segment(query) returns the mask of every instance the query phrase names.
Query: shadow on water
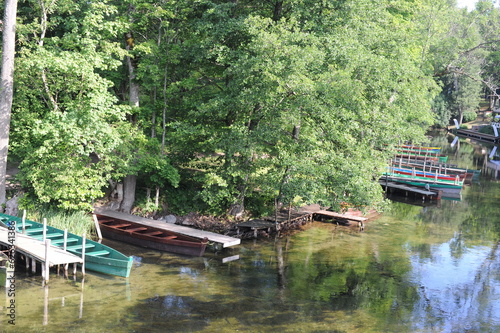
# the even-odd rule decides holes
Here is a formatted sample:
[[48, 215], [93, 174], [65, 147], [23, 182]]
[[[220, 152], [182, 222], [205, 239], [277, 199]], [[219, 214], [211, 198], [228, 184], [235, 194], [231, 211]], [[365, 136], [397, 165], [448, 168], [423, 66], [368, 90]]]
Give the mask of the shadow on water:
[[[4, 319], [0, 324], [0, 331], [11, 332], [298, 332], [343, 332], [347, 333], [384, 332], [494, 332], [500, 330], [500, 263], [498, 209], [500, 182], [484, 174], [478, 182], [464, 189], [461, 201], [442, 200], [439, 204], [415, 205], [410, 202], [393, 202], [391, 211], [366, 224], [364, 232], [333, 224], [314, 222], [304, 226], [302, 231], [287, 237], [244, 242], [235, 248], [220, 252], [209, 252], [202, 258], [187, 257], [153, 251], [110, 241], [104, 242], [129, 255], [134, 255], [134, 266], [128, 279], [100, 275], [89, 272], [84, 280], [52, 276], [47, 289], [43, 288], [39, 277], [19, 274], [16, 297], [17, 315], [15, 328], [9, 327]], [[472, 161], [484, 161], [482, 150], [464, 141], [458, 150], [449, 150], [451, 162], [464, 167]]]

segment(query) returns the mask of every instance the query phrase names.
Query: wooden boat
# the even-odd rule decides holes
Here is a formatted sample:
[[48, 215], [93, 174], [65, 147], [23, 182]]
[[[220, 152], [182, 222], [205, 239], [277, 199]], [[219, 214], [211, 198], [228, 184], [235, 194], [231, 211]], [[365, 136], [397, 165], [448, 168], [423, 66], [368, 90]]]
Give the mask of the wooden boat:
[[440, 163], [424, 163], [417, 161], [409, 161], [402, 159], [393, 159], [391, 164], [395, 167], [400, 168], [413, 169], [452, 176], [459, 176], [462, 181], [463, 179], [465, 184], [471, 184], [475, 180], [477, 181], [481, 173], [481, 170], [470, 169], [464, 168], [460, 168], [455, 165], [444, 164]]
[[[85, 239], [85, 268], [96, 272], [124, 277], [129, 277], [132, 266], [133, 256], [127, 256], [112, 248], [89, 239]], [[12, 220], [16, 221], [16, 231], [27, 235], [38, 241], [43, 240], [43, 234], [44, 226], [42, 223], [26, 220], [24, 224], [25, 229], [23, 232], [23, 226], [22, 219], [20, 218], [0, 213], [0, 222], [5, 223]], [[82, 252], [83, 238], [73, 233], [67, 233], [66, 246], [66, 251], [81, 256]], [[46, 226], [45, 237], [51, 240], [51, 244], [60, 248], [64, 248], [64, 231], [50, 226]]]
[[415, 177], [404, 175], [399, 175], [386, 173], [380, 178], [380, 182], [383, 186], [383, 183], [392, 182], [402, 184], [409, 186], [414, 186], [433, 191], [442, 193], [442, 196], [449, 197], [456, 196], [460, 194], [463, 187], [463, 183], [461, 180], [457, 183], [449, 181], [439, 180], [437, 181], [423, 178]]
[[448, 156], [444, 154], [430, 153], [420, 153], [417, 151], [409, 151], [401, 150], [397, 149], [395, 153], [395, 157], [402, 158], [403, 160], [407, 160], [430, 161], [444, 163], [446, 163], [448, 159]]
[[407, 145], [400, 145], [395, 147], [399, 148], [413, 150], [425, 150], [429, 151], [438, 152], [441, 150], [441, 147], [425, 146]]
[[395, 174], [397, 173], [385, 172], [382, 177], [384, 180], [387, 176], [389, 178], [396, 179], [401, 182], [403, 181], [407, 182], [408, 181], [422, 183], [424, 187], [427, 184], [434, 184], [434, 187], [455, 188], [461, 188], [464, 186], [464, 182], [458, 179], [452, 180], [443, 180], [439, 179], [422, 177], [413, 175]]
[[116, 240], [140, 246], [157, 250], [192, 256], [203, 256], [208, 242], [207, 237], [202, 240], [178, 233], [129, 221], [96, 214], [103, 236]]
[[425, 172], [421, 170], [401, 168], [394, 167], [389, 169], [391, 173], [406, 175], [410, 175], [432, 179], [441, 180], [447, 180], [452, 181], [459, 180], [463, 180], [465, 179], [465, 175], [449, 175], [441, 174], [433, 172]]

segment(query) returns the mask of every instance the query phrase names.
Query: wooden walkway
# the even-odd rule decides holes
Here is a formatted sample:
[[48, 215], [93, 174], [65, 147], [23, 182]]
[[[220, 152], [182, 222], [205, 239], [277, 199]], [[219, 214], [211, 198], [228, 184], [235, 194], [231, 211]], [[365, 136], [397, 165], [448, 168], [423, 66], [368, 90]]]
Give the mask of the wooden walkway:
[[183, 226], [156, 220], [145, 218], [130, 214], [108, 210], [95, 209], [95, 213], [104, 216], [126, 220], [144, 225], [166, 230], [201, 239], [207, 238], [211, 242], [221, 244], [223, 248], [239, 245], [242, 241], [240, 239], [219, 234]]
[[[32, 272], [36, 272], [36, 262], [41, 262], [42, 273], [46, 282], [48, 279], [48, 270], [49, 266], [83, 263], [83, 259], [80, 257], [55, 246], [51, 245], [47, 248], [46, 244], [43, 242], [17, 232], [16, 233], [14, 238], [12, 238], [12, 244], [9, 240], [8, 233], [10, 231], [4, 228], [0, 228], [0, 245], [3, 247], [11, 248], [13, 242], [14, 247], [14, 253], [24, 255], [26, 259], [26, 266], [28, 269], [29, 263], [29, 259], [31, 259]], [[46, 260], [48, 257], [48, 263]]]
[[[36, 240], [28, 236], [16, 232], [15, 239], [15, 252], [24, 254], [24, 255], [43, 263], [45, 262], [45, 244], [41, 241]], [[58, 265], [70, 263], [81, 263], [84, 261], [80, 257], [63, 250], [55, 246], [51, 245], [49, 248], [49, 261], [50, 265]], [[10, 246], [10, 242], [8, 242], [8, 230], [0, 227], [0, 243], [5, 246]]]
[[406, 194], [411, 193], [422, 195], [422, 199], [424, 202], [426, 198], [437, 199], [441, 199], [442, 192], [436, 191], [425, 190], [425, 188], [407, 185], [382, 179], [380, 179], [379, 182], [386, 191], [390, 190], [391, 193], [394, 190], [405, 192]]
[[496, 143], [500, 143], [500, 137], [497, 137], [494, 135], [489, 134], [481, 133], [479, 131], [464, 129], [457, 129], [456, 131], [456, 135], [470, 138], [486, 142]]
[[325, 210], [320, 210], [315, 212], [314, 213], [315, 217], [329, 217], [337, 219], [346, 220], [350, 220], [361, 223], [366, 221], [369, 218], [357, 216], [347, 214], [343, 214]]
[[295, 229], [304, 224], [315, 220], [317, 221], [332, 220], [347, 224], [351, 221], [356, 222], [360, 229], [364, 230], [364, 222], [370, 218], [349, 214], [350, 213], [342, 214], [325, 210], [320, 210], [316, 209], [310, 211], [294, 212], [290, 214], [286, 212], [281, 212], [273, 216], [250, 220], [242, 223], [237, 224], [238, 235], [245, 232], [245, 230], [250, 230], [254, 238], [257, 238], [258, 232], [261, 231], [269, 233], [283, 230], [284, 229]]

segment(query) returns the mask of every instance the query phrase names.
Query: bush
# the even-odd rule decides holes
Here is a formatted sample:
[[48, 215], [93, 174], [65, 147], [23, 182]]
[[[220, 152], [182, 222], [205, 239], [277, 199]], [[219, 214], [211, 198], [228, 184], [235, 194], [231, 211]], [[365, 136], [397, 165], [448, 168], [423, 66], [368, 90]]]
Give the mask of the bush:
[[477, 117], [477, 113], [473, 111], [466, 111], [468, 112], [464, 112], [463, 117], [463, 122], [467, 122], [474, 121]]

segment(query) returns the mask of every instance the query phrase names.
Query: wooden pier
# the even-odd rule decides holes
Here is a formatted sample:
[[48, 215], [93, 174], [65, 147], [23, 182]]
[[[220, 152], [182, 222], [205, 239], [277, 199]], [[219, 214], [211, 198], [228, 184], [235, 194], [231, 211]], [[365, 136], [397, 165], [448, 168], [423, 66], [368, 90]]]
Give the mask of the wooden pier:
[[123, 220], [126, 220], [144, 225], [166, 230], [201, 239], [207, 238], [211, 242], [219, 244], [224, 248], [234, 246], [240, 244], [241, 239], [210, 232], [165, 222], [141, 217], [134, 215], [116, 211], [95, 209], [95, 213], [100, 215]]
[[487, 161], [487, 163], [486, 167], [491, 170], [494, 174], [494, 178], [496, 179], [498, 175], [498, 171], [500, 170], [500, 161], [496, 161], [490, 160], [491, 161]]
[[334, 221], [337, 223], [349, 225], [351, 221], [356, 223], [360, 230], [364, 230], [364, 224], [369, 218], [347, 213], [343, 214], [325, 210], [318, 209], [314, 209], [309, 211], [305, 210], [300, 212], [293, 212], [283, 211], [277, 214], [273, 217], [265, 217], [261, 219], [255, 219], [237, 224], [238, 236], [246, 235], [251, 235], [255, 238], [257, 238], [259, 233], [264, 234], [270, 234], [274, 232], [280, 232], [286, 230], [296, 229], [302, 225], [312, 221]]
[[442, 191], [431, 191], [421, 187], [407, 185], [382, 179], [380, 179], [379, 182], [385, 190], [391, 192], [391, 193], [395, 191], [399, 192], [403, 192], [407, 197], [409, 193], [416, 195], [422, 195], [422, 201], [425, 201], [427, 199], [434, 199], [439, 200], [442, 196]]
[[67, 265], [72, 263], [74, 264], [83, 263], [83, 259], [76, 255], [70, 253], [50, 244], [50, 239], [43, 242], [17, 232], [15, 236], [9, 239], [9, 230], [4, 228], [0, 228], [0, 246], [7, 248], [13, 248], [14, 253], [23, 255], [26, 260], [26, 269], [28, 270], [31, 263], [32, 273], [36, 273], [36, 264], [40, 262], [42, 269], [42, 275], [45, 281], [49, 281], [49, 270], [51, 266], [60, 265], [67, 267]]
[[500, 137], [498, 137], [494, 135], [489, 134], [481, 133], [480, 132], [475, 130], [461, 129], [457, 129], [456, 131], [456, 135], [470, 138], [475, 139], [481, 141], [493, 143], [500, 143]]
[[341, 223], [348, 224], [352, 221], [356, 222], [357, 223], [359, 228], [362, 230], [364, 229], [364, 222], [368, 220], [368, 218], [364, 217], [356, 216], [348, 214], [343, 214], [325, 210], [321, 210], [314, 212], [314, 219], [320, 221], [324, 221], [322, 220], [329, 219], [334, 220]]
[[313, 212], [300, 212], [282, 211], [277, 213], [273, 216], [264, 217], [261, 219], [254, 219], [241, 223], [237, 224], [237, 235], [246, 238], [245, 235], [251, 235], [255, 238], [257, 238], [259, 233], [268, 235], [275, 232], [279, 232], [291, 229], [295, 229], [300, 226], [312, 221], [313, 217]]

